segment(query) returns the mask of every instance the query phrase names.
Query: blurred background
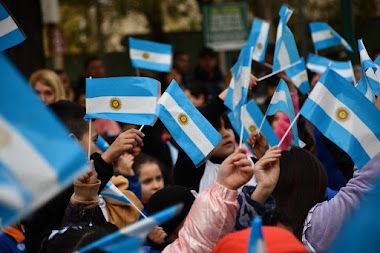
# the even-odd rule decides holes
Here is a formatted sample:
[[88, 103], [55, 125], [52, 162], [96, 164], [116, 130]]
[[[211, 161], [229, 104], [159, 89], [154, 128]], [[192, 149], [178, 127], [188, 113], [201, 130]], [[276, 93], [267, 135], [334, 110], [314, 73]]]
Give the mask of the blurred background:
[[[71, 80], [76, 80], [82, 72], [85, 59], [92, 55], [98, 55], [104, 60], [108, 76], [135, 75], [134, 69], [131, 67], [128, 52], [128, 36], [173, 44], [174, 50], [183, 50], [189, 54], [190, 70], [197, 64], [198, 50], [204, 46], [211, 46], [218, 52], [224, 74], [231, 67], [243, 42], [248, 36], [253, 18], [257, 17], [271, 21], [271, 42], [275, 41], [279, 7], [285, 3], [296, 9], [288, 24], [295, 36], [300, 53], [303, 57], [313, 50], [308, 23], [312, 21], [326, 21], [356, 49], [358, 38], [363, 38], [369, 54], [380, 47], [380, 38], [377, 33], [380, 26], [380, 0], [295, 0], [291, 1], [251, 0], [244, 1], [200, 0], [3, 0], [27, 36], [27, 41], [6, 51], [27, 78], [36, 69], [45, 67], [65, 70]], [[356, 53], [348, 56], [355, 64], [359, 61]]]

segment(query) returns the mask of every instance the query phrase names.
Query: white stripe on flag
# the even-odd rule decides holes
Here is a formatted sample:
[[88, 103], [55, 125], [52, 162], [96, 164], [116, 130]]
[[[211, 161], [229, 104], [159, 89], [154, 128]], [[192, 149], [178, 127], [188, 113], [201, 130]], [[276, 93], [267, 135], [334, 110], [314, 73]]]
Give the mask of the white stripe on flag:
[[[156, 53], [149, 51], [145, 51], [131, 48], [130, 51], [130, 58], [134, 60], [143, 60], [143, 61], [159, 63], [164, 64], [171, 64], [171, 54], [166, 54]], [[148, 58], [144, 58], [144, 56], [148, 56]]]
[[241, 120], [244, 127], [247, 132], [249, 133], [251, 132], [250, 129], [251, 126], [255, 126], [256, 130], [258, 130], [259, 126], [254, 122], [251, 116], [244, 105], [241, 109]]
[[6, 137], [6, 142], [1, 145], [0, 159], [7, 167], [11, 169], [15, 176], [24, 187], [28, 191], [33, 195], [32, 208], [42, 204], [40, 203], [47, 199], [40, 198], [41, 195], [46, 195], [47, 190], [51, 193], [56, 192], [59, 188], [55, 171], [45, 159], [35, 150], [31, 144], [10, 125], [8, 123], [4, 118], [0, 116], [0, 130]]
[[[209, 154], [214, 148], [213, 144], [209, 140], [188, 115], [188, 123], [185, 125], [179, 125], [179, 126], [198, 148], [204, 156], [210, 155]], [[165, 92], [160, 99], [159, 103], [163, 105], [175, 120], [176, 121], [181, 113], [187, 114], [177, 103], [169, 94]]]
[[322, 31], [314, 32], [312, 34], [312, 39], [314, 42], [314, 43], [325, 40], [329, 39], [334, 37], [334, 35], [333, 35], [331, 30], [320, 30]]
[[238, 82], [233, 82], [234, 87], [233, 98], [233, 107], [235, 108], [239, 103], [242, 99], [242, 88], [244, 87], [248, 89], [249, 85], [250, 76], [251, 70], [249, 67], [240, 67], [241, 71], [240, 73], [239, 80], [236, 81]]
[[[316, 65], [316, 64], [311, 63], [307, 63], [307, 68], [315, 72], [322, 73], [326, 70], [327, 66]], [[340, 75], [344, 77], [344, 78], [348, 78], [348, 77], [352, 78], [353, 76], [353, 74], [352, 69], [341, 69], [331, 68]]]
[[360, 59], [362, 62], [366, 60], [371, 60], [369, 57], [369, 56], [365, 49], [364, 48], [359, 52], [360, 54]]
[[[319, 105], [323, 109], [327, 115], [343, 128], [345, 129], [353, 135], [361, 145], [367, 154], [372, 158], [377, 154], [380, 149], [380, 142], [374, 134], [368, 127], [350, 108], [345, 105], [339, 100], [322, 84], [318, 83], [315, 87], [315, 91], [311, 92], [309, 98]], [[344, 121], [338, 120], [337, 119], [336, 113], [339, 108], [345, 108], [348, 112], [348, 119]]]
[[281, 68], [291, 65], [290, 60], [290, 58], [285, 44], [284, 41], [283, 41], [280, 46], [279, 52], [278, 55], [278, 60], [280, 64]]
[[[252, 54], [252, 58], [258, 60], [259, 60], [263, 52], [265, 44], [267, 39], [268, 31], [270, 25], [266, 22], [262, 22], [262, 24], [258, 38]], [[258, 46], [257, 46], [260, 42], [261, 47], [260, 49]]]
[[7, 187], [7, 185], [0, 185], [0, 200], [1, 204], [11, 208], [14, 209], [18, 210], [22, 209], [25, 205], [23, 198], [20, 194], [20, 192], [16, 190], [12, 187]]
[[291, 78], [291, 79], [296, 86], [299, 87], [303, 82], [308, 81], [307, 76], [307, 72], [305, 71], [307, 70], [303, 71], [292, 77]]
[[1, 37], [19, 28], [17, 26], [16, 24], [12, 18], [13, 17], [9, 16], [8, 17], [0, 21], [0, 37]]
[[[104, 96], [102, 97], [86, 98], [86, 114], [97, 113], [114, 113], [147, 114], [155, 114], [155, 110], [157, 101], [157, 98], [152, 96]], [[121, 102], [121, 108], [117, 110], [111, 108], [110, 103], [113, 98], [118, 98]]]
[[284, 101], [287, 105], [287, 100], [286, 96], [285, 91], [281, 90], [280, 91], [276, 91], [272, 97], [272, 99], [270, 103], [271, 104], [275, 104], [281, 101]]

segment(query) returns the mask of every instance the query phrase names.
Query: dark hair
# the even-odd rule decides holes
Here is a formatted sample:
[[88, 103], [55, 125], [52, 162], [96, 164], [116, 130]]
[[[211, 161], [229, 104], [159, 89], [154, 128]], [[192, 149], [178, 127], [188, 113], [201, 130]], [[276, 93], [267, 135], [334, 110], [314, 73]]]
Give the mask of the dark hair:
[[220, 130], [222, 122], [223, 120], [224, 126], [227, 129], [233, 129], [230, 121], [227, 115], [227, 112], [226, 112], [222, 114], [216, 124], [215, 127], [218, 131]]
[[294, 147], [287, 151], [283, 151], [280, 160], [280, 174], [278, 182], [273, 192], [273, 197], [275, 198], [277, 206], [275, 211], [283, 216], [287, 223], [291, 226], [296, 237], [301, 240], [304, 222], [310, 209], [315, 205], [323, 201], [324, 200], [327, 184], [327, 176], [324, 167], [316, 157], [309, 152], [300, 148]]
[[173, 54], [173, 61], [177, 58], [182, 55], [188, 55], [188, 53], [183, 50], [176, 50]]
[[[46, 238], [42, 241], [40, 252], [43, 253], [61, 253], [74, 252], [87, 245], [109, 234], [118, 230], [116, 226], [110, 223], [106, 223], [101, 226], [89, 225], [81, 225], [64, 228], [61, 233], [57, 233], [54, 237], [50, 239]], [[93, 249], [88, 252], [97, 253], [106, 252], [99, 249]]]
[[204, 95], [206, 100], [205, 102], [207, 102], [207, 98], [209, 93], [208, 91], [207, 84], [204, 82], [200, 80], [192, 80], [194, 81], [190, 81], [185, 87], [185, 89], [189, 90], [191, 94], [192, 95], [198, 98], [199, 96], [203, 94]]
[[163, 176], [164, 174], [163, 167], [159, 160], [154, 157], [144, 153], [142, 153], [135, 157], [134, 162], [132, 166], [133, 169], [136, 173], [138, 176], [140, 173], [140, 169], [141, 165], [149, 163], [152, 163], [157, 164]]
[[213, 58], [217, 58], [217, 54], [212, 48], [206, 47], [204, 47], [200, 49], [199, 54], [199, 58], [209, 57]]
[[81, 140], [84, 134], [88, 129], [88, 125], [84, 119], [85, 113], [85, 108], [78, 104], [65, 100], [61, 100], [56, 102], [49, 105], [49, 107], [68, 129], [72, 133], [73, 133], [78, 140]]
[[90, 56], [85, 60], [84, 65], [83, 64], [85, 71], [89, 66], [90, 64], [95, 61], [102, 61], [102, 60], [99, 56], [95, 55], [91, 55], [93, 56]]

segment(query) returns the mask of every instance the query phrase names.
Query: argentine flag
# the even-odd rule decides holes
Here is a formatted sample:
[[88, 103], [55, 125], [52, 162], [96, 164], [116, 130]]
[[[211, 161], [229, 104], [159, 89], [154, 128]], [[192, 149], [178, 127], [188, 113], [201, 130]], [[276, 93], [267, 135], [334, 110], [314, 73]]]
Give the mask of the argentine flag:
[[295, 42], [294, 37], [291, 31], [287, 25], [287, 23], [290, 18], [292, 14], [293, 10], [287, 7], [287, 5], [283, 5], [280, 10], [279, 15], [280, 15], [280, 19], [277, 30], [276, 41], [273, 66], [272, 72], [283, 70], [299, 61], [300, 59], [297, 47]]
[[5, 226], [14, 222], [22, 216], [42, 205], [70, 183], [84, 169], [88, 168], [86, 156], [81, 146], [70, 137], [68, 132], [36, 95], [32, 88], [15, 67], [4, 55], [0, 54], [0, 154], [0, 217], [1, 225]]
[[351, 61], [334, 61], [327, 58], [310, 53], [309, 53], [307, 61], [307, 68], [313, 72], [320, 73], [324, 73], [328, 66], [340, 75], [346, 79], [350, 82], [355, 82], [355, 79]]
[[319, 51], [320, 50], [340, 45], [344, 46], [347, 50], [352, 52], [353, 51], [350, 45], [332, 28], [326, 23], [324, 22], [312, 22], [308, 25], [310, 25], [311, 34], [314, 45], [315, 50]]
[[239, 119], [240, 115], [240, 110], [241, 106], [247, 102], [248, 98], [248, 91], [250, 79], [252, 58], [252, 45], [244, 45], [241, 50], [237, 61], [231, 70], [232, 76], [229, 87], [224, 104], [235, 113], [235, 118]]
[[87, 252], [94, 249], [99, 249], [109, 253], [130, 252], [140, 252], [148, 234], [150, 232], [157, 226], [171, 219], [181, 212], [184, 204], [180, 204], [175, 206], [170, 207], [151, 216], [146, 219], [141, 220], [117, 231], [102, 238], [80, 249], [78, 252], [81, 253]]
[[[288, 87], [286, 83], [282, 78], [280, 82], [277, 87], [275, 92], [272, 97], [271, 101], [267, 109], [266, 115], [274, 115], [276, 112], [281, 111], [288, 115], [290, 122], [293, 122], [295, 115], [293, 104]], [[302, 142], [300, 142], [298, 135], [298, 131], [297, 124], [293, 124], [292, 128], [292, 132], [294, 137], [295, 143], [298, 147], [302, 146]]]
[[380, 152], [380, 111], [367, 99], [363, 96], [359, 95], [359, 91], [343, 78], [329, 68], [328, 68], [316, 85], [301, 109], [300, 113], [317, 127], [319, 131], [336, 144], [350, 156], [359, 169], [361, 168], [378, 153]]
[[[372, 77], [377, 78], [375, 72], [377, 69], [376, 65], [373, 62], [369, 56], [362, 40], [360, 38], [358, 41], [358, 48], [360, 56], [361, 65], [362, 73], [361, 77], [356, 86], [357, 89], [368, 99], [373, 103], [375, 102], [375, 95], [373, 91], [373, 89], [371, 85], [370, 78], [370, 77], [366, 74], [370, 72], [372, 73]], [[374, 86], [375, 84], [376, 86], [376, 81], [374, 80], [372, 81], [375, 82]], [[377, 85], [379, 85], [378, 81]]]
[[380, 56], [378, 56], [374, 61], [374, 63], [376, 67], [377, 70], [375, 71], [371, 71], [371, 68], [368, 72], [367, 70], [367, 75], [369, 78], [369, 80], [373, 89], [374, 94], [377, 96], [379, 95], [380, 91], [380, 82], [379, 84], [380, 78]]
[[133, 67], [136, 68], [147, 69], [160, 72], [170, 72], [171, 67], [172, 63], [172, 46], [169, 44], [160, 43], [151, 41], [132, 38], [129, 38], [129, 50], [131, 62]]
[[0, 2], [0, 52], [5, 50], [18, 44], [24, 41], [25, 40], [25, 36], [21, 29], [18, 26], [15, 21], [6, 9], [4, 5]]
[[217, 131], [203, 116], [188, 99], [174, 79], [158, 101], [158, 116], [178, 144], [188, 155], [197, 167], [201, 165], [206, 160], [210, 154], [222, 139], [220, 135]]
[[248, 253], [267, 253], [266, 248], [264, 242], [262, 227], [262, 220], [260, 216], [255, 216], [251, 223], [251, 231], [249, 241], [248, 249]]
[[139, 125], [153, 125], [157, 118], [155, 114], [157, 101], [160, 93], [160, 82], [154, 79], [145, 77], [112, 77], [108, 78], [86, 78], [86, 115], [84, 119], [101, 118]]
[[105, 186], [101, 193], [102, 196], [114, 199], [124, 203], [130, 204], [131, 202], [128, 197], [123, 194], [110, 180]]
[[294, 84], [299, 90], [304, 95], [308, 93], [310, 89], [309, 80], [308, 82], [308, 77], [304, 60], [302, 56], [299, 63], [285, 70], [286, 75], [291, 79]]
[[256, 61], [257, 62], [264, 63], [265, 59], [266, 49], [267, 51], [268, 39], [269, 35], [270, 23], [267, 21], [257, 18], [255, 18], [252, 24], [251, 30], [248, 39], [247, 44], [248, 44], [254, 47], [253, 48], [252, 59]]

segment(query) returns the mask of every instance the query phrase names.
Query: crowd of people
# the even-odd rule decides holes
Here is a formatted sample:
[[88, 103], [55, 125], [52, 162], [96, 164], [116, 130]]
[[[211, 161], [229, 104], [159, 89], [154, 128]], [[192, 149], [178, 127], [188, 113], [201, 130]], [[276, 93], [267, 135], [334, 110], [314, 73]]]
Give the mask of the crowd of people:
[[[269, 147], [267, 140], [261, 133], [251, 132], [245, 144], [252, 147], [253, 154], [238, 145], [239, 133], [235, 133], [227, 116], [228, 109], [224, 104], [229, 81], [222, 73], [217, 53], [209, 48], [202, 48], [193, 75], [189, 70], [189, 55], [184, 51], [178, 51], [173, 54], [172, 70], [160, 77], [163, 92], [173, 78], [178, 82], [189, 99], [222, 136], [221, 142], [208, 159], [197, 168], [186, 153], [179, 146], [159, 120], [153, 127], [145, 126], [141, 132], [137, 126], [104, 119], [93, 120], [91, 136], [85, 119], [85, 77], [99, 78], [107, 76], [103, 60], [98, 57], [91, 57], [85, 62], [83, 74], [76, 82], [71, 82], [64, 70], [41, 69], [34, 72], [29, 79], [30, 84], [41, 99], [69, 130], [71, 136], [87, 150], [90, 139], [92, 144], [90, 161], [91, 169], [84, 173], [63, 191], [41, 207], [15, 224], [6, 228], [0, 238], [0, 252], [73, 252], [95, 240], [142, 219], [140, 211], [149, 216], [174, 204], [183, 203], [183, 208], [177, 216], [151, 231], [147, 237], [144, 247], [145, 252], [247, 252], [251, 222], [256, 216], [261, 216], [263, 224], [264, 242], [268, 252], [325, 252], [336, 238], [343, 224], [360, 202], [362, 196], [371, 189], [372, 181], [380, 171], [380, 154], [360, 170], [356, 168], [350, 157], [336, 145], [325, 137], [309, 122], [301, 116], [298, 122], [299, 136], [307, 145], [303, 148], [295, 147], [292, 134], [287, 135], [281, 146]], [[300, 93], [289, 78], [282, 72], [261, 82], [254, 75], [250, 78], [250, 98], [257, 100], [264, 113], [280, 79], [285, 80], [290, 90], [295, 113], [299, 111], [306, 97]], [[268, 118], [277, 136], [281, 139], [290, 125], [289, 116], [280, 112]], [[134, 205], [121, 202], [99, 194], [110, 180]], [[96, 146], [96, 140], [102, 136], [110, 145], [104, 152]], [[273, 57], [274, 46], [269, 44], [266, 62], [270, 62]], [[270, 71], [264, 67], [254, 72], [258, 77]], [[310, 73], [311, 85], [315, 84], [320, 75]]]

